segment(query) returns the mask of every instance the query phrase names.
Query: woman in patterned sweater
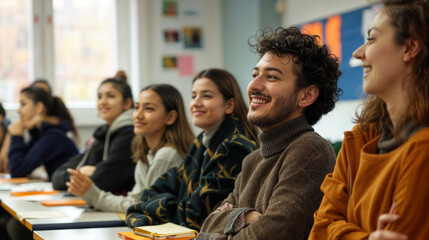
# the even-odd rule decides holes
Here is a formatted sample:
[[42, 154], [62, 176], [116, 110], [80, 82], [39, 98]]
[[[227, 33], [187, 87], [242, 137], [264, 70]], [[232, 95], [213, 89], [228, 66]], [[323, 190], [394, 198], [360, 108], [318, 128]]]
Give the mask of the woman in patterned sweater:
[[133, 205], [128, 209], [126, 221], [129, 226], [133, 227], [171, 222], [199, 230], [204, 220], [233, 189], [236, 177], [241, 170], [242, 161], [245, 156], [257, 148], [257, 130], [246, 121], [247, 108], [242, 97], [239, 87], [234, 77], [228, 72], [218, 69], [208, 69], [199, 73], [193, 80], [192, 98], [190, 109], [193, 120], [193, 124], [203, 130], [194, 141], [182, 165], [178, 168], [171, 169], [160, 177], [151, 187], [143, 191], [140, 202]]

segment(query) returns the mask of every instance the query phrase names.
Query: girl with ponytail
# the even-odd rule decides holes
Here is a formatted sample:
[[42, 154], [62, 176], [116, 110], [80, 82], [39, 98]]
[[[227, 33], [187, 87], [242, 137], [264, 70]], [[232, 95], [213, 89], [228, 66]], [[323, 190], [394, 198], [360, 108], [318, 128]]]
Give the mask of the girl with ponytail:
[[97, 91], [97, 104], [98, 114], [105, 123], [95, 129], [92, 139], [92, 143], [86, 148], [83, 154], [77, 154], [71, 158], [56, 170], [52, 176], [53, 188], [60, 190], [67, 190], [66, 182], [70, 182], [70, 175], [67, 169], [78, 169], [84, 175], [90, 178], [93, 183], [101, 190], [115, 194], [125, 194], [132, 189], [135, 183], [134, 178], [134, 171], [136, 163], [133, 162], [131, 146], [133, 137], [134, 137], [132, 116], [133, 112], [133, 98], [131, 89], [127, 81], [127, 77], [124, 71], [118, 71], [114, 77], [103, 80], [100, 84]]
[[[57, 168], [73, 155], [77, 154], [78, 150], [73, 140], [66, 135], [71, 130], [76, 140], [78, 136], [73, 119], [63, 101], [59, 98], [51, 95], [42, 88], [32, 86], [22, 90], [20, 96], [20, 105], [18, 112], [20, 116], [20, 120], [11, 124], [8, 129], [11, 139], [11, 143], [9, 151], [9, 159], [8, 164], [10, 173], [12, 177], [24, 177], [29, 175], [37, 168], [41, 166], [45, 167], [48, 180]], [[29, 141], [25, 142], [23, 136], [24, 130], [28, 130], [30, 135]]]

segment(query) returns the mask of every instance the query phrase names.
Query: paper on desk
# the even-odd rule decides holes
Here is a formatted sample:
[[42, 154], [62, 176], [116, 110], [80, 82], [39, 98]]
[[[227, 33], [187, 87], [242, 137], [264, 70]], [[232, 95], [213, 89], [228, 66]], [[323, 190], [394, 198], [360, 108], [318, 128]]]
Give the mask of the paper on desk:
[[16, 192], [42, 191], [52, 191], [53, 189], [52, 183], [46, 182], [35, 182], [33, 183], [28, 183], [19, 185], [11, 189], [11, 191]]
[[66, 213], [59, 211], [24, 211], [26, 212], [21, 212], [17, 214], [19, 220], [26, 219], [32, 219], [51, 218], [64, 218], [69, 217]]
[[41, 194], [39, 195], [29, 195], [20, 197], [20, 200], [32, 201], [33, 202], [38, 202], [46, 200], [62, 199], [62, 196], [58, 194], [56, 195], [47, 195]]
[[126, 219], [125, 213], [118, 213], [117, 216], [118, 216], [120, 220], [125, 221]]
[[0, 191], [9, 191], [15, 187], [16, 185], [9, 183], [1, 183], [0, 186]]

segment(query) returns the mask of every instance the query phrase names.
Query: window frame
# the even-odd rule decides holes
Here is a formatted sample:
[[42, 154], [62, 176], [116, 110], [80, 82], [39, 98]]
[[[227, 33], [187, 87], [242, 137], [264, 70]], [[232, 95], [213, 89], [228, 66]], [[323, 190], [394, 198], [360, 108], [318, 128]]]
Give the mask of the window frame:
[[[47, 80], [54, 90], [54, 94], [56, 94], [55, 68], [54, 31], [53, 0], [27, 0], [30, 15], [29, 28], [29, 71], [28, 76], [31, 83], [35, 79], [42, 78]], [[141, 20], [145, 21], [139, 13], [137, 12], [147, 8], [145, 1], [131, 0], [114, 0], [116, 17], [116, 48], [117, 52], [115, 53], [118, 69], [122, 69], [127, 73], [134, 96], [138, 95], [140, 87], [140, 71], [144, 71], [146, 67], [141, 67], [139, 54], [142, 54], [143, 49], [139, 49], [139, 36], [142, 36], [141, 29], [146, 24], [137, 22]], [[96, 109], [96, 102], [90, 106], [80, 106], [77, 104], [66, 103], [74, 117], [77, 127], [85, 127], [99, 125], [105, 123], [97, 116]], [[20, 119], [16, 111], [20, 105], [16, 102], [9, 102], [4, 104], [5, 107], [8, 111], [8, 117], [13, 119]], [[33, 21], [36, 17], [39, 21]]]

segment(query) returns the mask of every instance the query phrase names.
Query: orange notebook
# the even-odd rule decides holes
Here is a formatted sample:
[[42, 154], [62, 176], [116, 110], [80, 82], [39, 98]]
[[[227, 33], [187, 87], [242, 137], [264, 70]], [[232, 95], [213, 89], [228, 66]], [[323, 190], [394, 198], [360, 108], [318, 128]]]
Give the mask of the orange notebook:
[[29, 179], [25, 177], [21, 178], [12, 178], [4, 179], [0, 179], [0, 183], [28, 183], [29, 181]]
[[46, 195], [54, 195], [59, 193], [59, 191], [55, 190], [51, 190], [53, 191], [16, 191], [18, 192], [11, 191], [8, 193], [12, 196], [16, 196], [18, 197], [22, 196], [39, 195], [45, 194]]
[[86, 201], [82, 199], [59, 199], [57, 200], [47, 200], [41, 201], [41, 204], [45, 206], [51, 207], [52, 206], [83, 206], [87, 205]]
[[129, 232], [120, 232], [118, 233], [118, 237], [125, 240], [151, 240], [151, 239], [146, 237], [140, 236], [131, 231]]

